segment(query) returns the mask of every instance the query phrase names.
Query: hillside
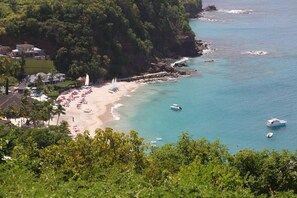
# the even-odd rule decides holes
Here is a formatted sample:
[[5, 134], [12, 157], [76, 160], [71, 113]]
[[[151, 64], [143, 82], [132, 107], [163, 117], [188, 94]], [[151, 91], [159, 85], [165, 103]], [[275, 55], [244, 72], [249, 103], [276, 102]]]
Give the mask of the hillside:
[[[67, 128], [64, 122], [61, 126], [51, 126], [47, 128], [34, 128], [27, 130], [20, 128], [6, 128], [0, 125], [0, 197], [7, 197], [296, 197], [297, 181], [296, 175], [297, 171], [296, 152], [280, 151], [265, 151], [242, 150], [235, 154], [230, 154], [225, 146], [216, 141], [211, 143], [205, 139], [195, 140], [187, 133], [183, 133], [175, 144], [166, 144], [162, 146], [150, 147], [134, 130], [127, 134], [114, 132], [110, 127], [105, 130], [97, 129], [95, 137], [89, 137], [87, 133], [79, 135], [73, 140], [67, 136]], [[11, 161], [8, 157], [2, 161], [3, 156], [11, 156]], [[163, 143], [158, 141], [157, 145]]]
[[81, 1], [67, 0], [63, 1], [53, 0], [38, 1], [26, 0], [19, 0], [11, 1], [5, 0], [0, 3], [0, 34], [1, 45], [7, 45], [13, 48], [16, 44], [23, 43], [29, 43], [46, 50], [46, 51], [54, 61], [56, 67], [59, 71], [64, 72], [75, 78], [85, 73], [90, 73], [91, 79], [96, 79], [103, 76], [128, 76], [138, 74], [142, 72], [147, 71], [151, 62], [155, 62], [159, 58], [170, 57], [175, 58], [181, 56], [197, 56], [197, 51], [195, 41], [195, 36], [189, 25], [184, 5], [192, 4], [201, 5], [200, 0], [191, 1], [165, 0], [151, 1], [145, 0], [141, 1], [131, 0], [112, 0], [108, 1], [100, 0], [89, 0]]

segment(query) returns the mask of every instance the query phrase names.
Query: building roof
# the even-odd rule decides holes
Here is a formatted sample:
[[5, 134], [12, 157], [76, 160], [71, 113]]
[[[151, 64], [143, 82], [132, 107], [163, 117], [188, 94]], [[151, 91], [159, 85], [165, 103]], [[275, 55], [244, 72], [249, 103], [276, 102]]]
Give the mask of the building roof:
[[51, 81], [51, 77], [53, 77], [52, 81], [59, 82], [64, 81], [65, 79], [65, 74], [61, 73], [58, 73], [52, 76], [51, 73], [46, 74], [41, 72], [40, 72], [35, 75], [34, 74], [30, 75], [29, 80], [27, 80], [31, 83], [35, 83], [37, 78], [39, 77], [37, 76], [41, 76], [42, 77], [42, 81], [45, 83], [47, 83]]
[[42, 51], [42, 50], [36, 47], [34, 47], [33, 50], [36, 51]]
[[14, 94], [12, 95], [0, 95], [0, 109], [2, 110], [6, 110], [11, 106], [18, 109], [19, 107], [20, 109], [21, 103], [21, 96], [23, 95], [18, 94]]
[[[18, 94], [8, 95], [0, 95], [0, 109], [1, 111], [5, 111], [12, 107], [17, 111], [19, 111], [21, 107], [22, 103], [22, 100], [23, 94], [22, 94], [16, 93]], [[27, 100], [29, 104], [28, 108], [29, 107], [30, 109], [33, 103], [34, 99], [33, 99], [29, 97], [28, 96]]]
[[25, 90], [27, 86], [26, 85], [26, 81], [24, 81], [20, 83], [18, 87], [18, 90]]
[[17, 44], [16, 47], [17, 49], [22, 48], [27, 48], [25, 49], [32, 48], [30, 49], [34, 48], [34, 45], [30, 44]]

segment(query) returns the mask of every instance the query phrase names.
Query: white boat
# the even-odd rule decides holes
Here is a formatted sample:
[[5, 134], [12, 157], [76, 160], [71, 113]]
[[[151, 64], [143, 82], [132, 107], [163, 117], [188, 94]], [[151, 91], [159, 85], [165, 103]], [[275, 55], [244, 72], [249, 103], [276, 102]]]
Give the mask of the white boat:
[[268, 132], [266, 135], [267, 138], [271, 138], [273, 135], [273, 133], [272, 132]]
[[156, 144], [158, 142], [153, 140], [152, 139], [151, 144]]
[[155, 139], [158, 141], [162, 141], [162, 138], [159, 137]]
[[181, 108], [180, 106], [176, 104], [173, 104], [169, 107], [173, 110], [179, 111], [182, 110], [182, 106]]
[[273, 118], [269, 120], [267, 120], [266, 126], [271, 127], [276, 127], [285, 126], [287, 122], [288, 121], [277, 119], [278, 118]]
[[117, 81], [117, 78], [113, 78], [112, 81], [110, 89], [109, 87], [109, 92], [112, 93], [119, 91], [119, 89], [116, 85]]

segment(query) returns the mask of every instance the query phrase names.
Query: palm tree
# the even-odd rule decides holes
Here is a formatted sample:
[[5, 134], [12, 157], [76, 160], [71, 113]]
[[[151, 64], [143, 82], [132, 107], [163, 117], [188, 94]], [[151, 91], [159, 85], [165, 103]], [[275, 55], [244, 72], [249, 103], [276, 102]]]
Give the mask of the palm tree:
[[53, 100], [49, 100], [44, 103], [44, 108], [46, 112], [46, 117], [48, 121], [48, 126], [49, 126], [51, 118], [51, 117], [55, 112], [54, 108], [53, 107]]
[[55, 112], [56, 115], [58, 115], [57, 122], [57, 126], [58, 124], [60, 115], [63, 114], [65, 114], [65, 110], [62, 105], [59, 104], [56, 109]]
[[21, 105], [19, 109], [19, 116], [27, 119], [29, 115], [29, 105], [28, 98], [27, 96], [23, 96], [21, 99]]
[[25, 75], [25, 68], [26, 62], [24, 53], [22, 53], [21, 56], [21, 58], [19, 62], [20, 66], [20, 68], [19, 75], [18, 76], [20, 81]]
[[35, 80], [36, 85], [38, 93], [39, 92], [40, 93], [42, 89], [41, 87], [42, 87], [44, 83], [43, 84], [43, 80], [44, 80], [42, 75], [38, 75], [36, 79]]
[[8, 57], [4, 57], [0, 58], [0, 67], [1, 65], [0, 69], [1, 73], [6, 74], [6, 76], [9, 76], [10, 68], [11, 62], [12, 64], [12, 59]]

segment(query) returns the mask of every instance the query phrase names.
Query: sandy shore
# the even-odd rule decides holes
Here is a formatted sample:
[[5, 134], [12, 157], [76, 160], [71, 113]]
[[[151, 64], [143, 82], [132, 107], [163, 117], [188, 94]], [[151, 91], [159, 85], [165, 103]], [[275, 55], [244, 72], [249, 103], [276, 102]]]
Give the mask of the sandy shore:
[[[109, 92], [111, 85], [110, 83], [102, 85], [93, 86], [91, 87], [92, 93], [86, 94], [85, 99], [87, 102], [87, 104], [82, 104], [80, 109], [77, 108], [78, 101], [83, 97], [80, 96], [83, 91], [79, 91], [77, 95], [81, 97], [74, 99], [76, 100], [71, 101], [68, 107], [64, 107], [66, 111], [66, 115], [61, 115], [59, 119], [59, 123], [63, 120], [68, 122], [70, 131], [72, 136], [75, 137], [78, 133], [82, 133], [86, 130], [88, 130], [91, 136], [95, 136], [95, 130], [98, 128], [103, 128], [105, 123], [109, 121], [113, 118], [111, 114], [111, 107], [124, 96], [129, 94], [140, 86], [135, 82], [117, 82], [116, 85], [119, 90], [115, 92]], [[57, 123], [57, 117], [56, 115], [52, 123]], [[92, 112], [87, 113], [84, 111], [89, 108]]]

